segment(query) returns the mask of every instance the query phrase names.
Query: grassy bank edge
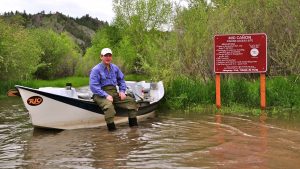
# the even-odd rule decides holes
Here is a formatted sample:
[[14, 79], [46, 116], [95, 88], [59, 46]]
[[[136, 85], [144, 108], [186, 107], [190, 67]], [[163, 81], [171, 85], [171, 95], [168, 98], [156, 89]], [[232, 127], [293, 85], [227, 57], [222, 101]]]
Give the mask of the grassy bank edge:
[[284, 114], [287, 116], [291, 114], [292, 113], [298, 113], [300, 116], [300, 107], [296, 107], [290, 108], [278, 106], [276, 107], [273, 106], [273, 107], [270, 106], [263, 110], [258, 106], [256, 107], [250, 107], [240, 104], [235, 104], [224, 106], [221, 107], [221, 109], [217, 109], [215, 104], [210, 104], [212, 105], [196, 105], [189, 107], [183, 111], [188, 112], [201, 112], [205, 113], [205, 112], [217, 114], [233, 114], [240, 115], [240, 114], [252, 116], [259, 116], [263, 113], [272, 114], [277, 114], [279, 113]]
[[[213, 81], [205, 84], [200, 81], [183, 78], [184, 79], [178, 78], [167, 84], [165, 84], [165, 88], [166, 92], [165, 97], [165, 102], [162, 103], [162, 107], [166, 107], [170, 109], [178, 110], [182, 110], [186, 112], [206, 112], [204, 111], [215, 112], [219, 111], [215, 108], [214, 101], [215, 103], [214, 85]], [[223, 82], [224, 85], [222, 89], [223, 94], [222, 97], [222, 101], [226, 101], [222, 105], [221, 113], [229, 113], [238, 114], [242, 112], [246, 112], [252, 115], [259, 115], [261, 111], [259, 105], [259, 81], [254, 81], [250, 82], [238, 80]], [[38, 80], [22, 81], [6, 83], [0, 82], [1, 90], [0, 99], [6, 98], [6, 92], [17, 84], [34, 88], [45, 87], [49, 86], [56, 87], [64, 87], [66, 83], [71, 83], [75, 87], [87, 86], [89, 82], [89, 77], [69, 77], [53, 80]], [[282, 77], [278, 78], [268, 79], [267, 84], [268, 96], [271, 92], [276, 95], [285, 95], [284, 89], [290, 88], [290, 81], [286, 81], [286, 77]], [[267, 99], [267, 107], [266, 111], [271, 113], [284, 111], [289, 112], [300, 112], [300, 106], [296, 105], [293, 107], [285, 106], [275, 106], [269, 104], [272, 98], [274, 103], [274, 99], [278, 99], [270, 96]], [[126, 80], [133, 81], [139, 81], [144, 80], [149, 81], [149, 77], [144, 75], [139, 75], [131, 74], [126, 76]], [[240, 103], [236, 100], [232, 100], [240, 96], [249, 96], [254, 97], [251, 102], [251, 106]], [[294, 91], [288, 91], [289, 94], [300, 89], [297, 83], [293, 90]], [[238, 100], [250, 101], [248, 97], [244, 98], [240, 97]], [[297, 100], [300, 94], [296, 94], [292, 100]], [[280, 102], [285, 101], [288, 97], [275, 101]], [[240, 92], [242, 91], [249, 91], [246, 93]], [[227, 89], [227, 92], [223, 91]], [[232, 92], [236, 92], [238, 93], [230, 93]], [[244, 89], [248, 88], [248, 90]]]

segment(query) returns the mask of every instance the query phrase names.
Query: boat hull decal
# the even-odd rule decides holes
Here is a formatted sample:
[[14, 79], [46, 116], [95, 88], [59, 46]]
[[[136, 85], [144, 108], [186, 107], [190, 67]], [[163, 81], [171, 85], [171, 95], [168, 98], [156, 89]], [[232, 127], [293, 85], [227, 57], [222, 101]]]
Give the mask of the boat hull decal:
[[31, 106], [37, 106], [39, 105], [43, 102], [43, 98], [39, 96], [33, 96], [27, 99], [27, 104]]

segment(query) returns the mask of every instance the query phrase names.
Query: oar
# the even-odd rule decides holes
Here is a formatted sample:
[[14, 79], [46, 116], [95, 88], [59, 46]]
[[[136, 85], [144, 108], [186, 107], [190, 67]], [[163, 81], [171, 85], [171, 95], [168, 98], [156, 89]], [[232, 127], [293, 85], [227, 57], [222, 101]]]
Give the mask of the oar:
[[17, 96], [21, 96], [18, 90], [16, 89], [11, 89], [7, 92], [7, 96], [12, 97]]

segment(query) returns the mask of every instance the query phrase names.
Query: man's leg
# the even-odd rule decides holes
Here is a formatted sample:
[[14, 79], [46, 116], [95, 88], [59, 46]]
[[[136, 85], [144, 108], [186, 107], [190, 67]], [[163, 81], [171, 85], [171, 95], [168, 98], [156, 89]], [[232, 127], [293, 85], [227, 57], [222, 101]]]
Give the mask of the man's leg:
[[137, 120], [136, 115], [137, 117], [137, 111], [138, 107], [136, 102], [135, 101], [132, 97], [127, 96], [125, 99], [126, 100], [121, 100], [118, 98], [114, 98], [114, 104], [118, 107], [129, 110], [128, 114], [128, 118], [129, 126], [131, 127], [138, 126]]
[[94, 95], [93, 99], [102, 110], [103, 111], [105, 116], [105, 120], [107, 124], [108, 129], [109, 131], [113, 131], [117, 129], [116, 128], [114, 122], [114, 117], [116, 113], [116, 111], [115, 111], [113, 103], [105, 98], [103, 98], [97, 95]]

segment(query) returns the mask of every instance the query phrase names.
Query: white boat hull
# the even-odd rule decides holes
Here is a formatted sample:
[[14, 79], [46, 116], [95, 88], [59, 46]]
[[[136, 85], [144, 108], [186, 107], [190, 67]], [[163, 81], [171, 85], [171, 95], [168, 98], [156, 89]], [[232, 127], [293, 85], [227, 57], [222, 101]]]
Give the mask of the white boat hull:
[[[32, 124], [35, 127], [47, 128], [60, 129], [68, 129], [91, 128], [103, 126], [107, 126], [104, 117], [104, 113], [100, 109], [94, 102], [85, 100], [68, 97], [54, 94], [22, 86], [15, 86], [19, 91], [25, 106], [29, 113]], [[146, 103], [142, 103], [137, 117], [139, 120], [154, 116], [154, 112], [159, 102], [154, 102], [152, 103]], [[128, 122], [127, 111], [121, 112], [118, 109], [115, 118], [115, 124], [121, 123]]]

